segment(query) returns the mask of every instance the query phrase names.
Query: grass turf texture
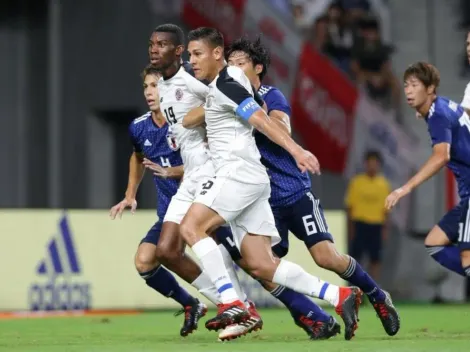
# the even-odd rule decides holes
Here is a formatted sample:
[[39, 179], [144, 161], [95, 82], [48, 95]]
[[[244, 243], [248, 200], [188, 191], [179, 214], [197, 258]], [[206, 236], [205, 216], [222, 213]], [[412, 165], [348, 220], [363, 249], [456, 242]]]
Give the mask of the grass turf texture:
[[[230, 342], [218, 342], [216, 333], [207, 331], [204, 327], [205, 317], [201, 322], [198, 331], [186, 338], [180, 338], [179, 331], [182, 321], [181, 316], [175, 318], [171, 312], [146, 313], [130, 316], [51, 318], [0, 320], [0, 351], [70, 352], [79, 351], [96, 352], [119, 351], [159, 351], [163, 352], [180, 351], [184, 352], [247, 351], [287, 351], [292, 352], [317, 351], [373, 351], [388, 352], [421, 351], [425, 352], [468, 351], [470, 347], [470, 305], [447, 305], [443, 306], [421, 305], [398, 305], [402, 320], [401, 330], [396, 337], [387, 337], [371, 305], [361, 308], [359, 328], [353, 341], [345, 341], [341, 335], [326, 341], [309, 341], [304, 331], [295, 326], [287, 310], [260, 310], [265, 324], [263, 330]], [[212, 317], [216, 310], [210, 310], [207, 317]]]

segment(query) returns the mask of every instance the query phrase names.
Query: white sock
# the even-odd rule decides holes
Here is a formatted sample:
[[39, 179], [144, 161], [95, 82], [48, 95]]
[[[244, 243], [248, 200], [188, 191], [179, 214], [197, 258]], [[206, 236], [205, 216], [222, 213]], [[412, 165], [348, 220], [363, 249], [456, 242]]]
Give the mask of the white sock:
[[219, 248], [223, 258], [224, 262], [226, 268], [231, 281], [236, 292], [238, 296], [248, 309], [249, 307], [248, 298], [242, 287], [240, 283], [239, 278], [234, 267], [234, 262], [231, 257], [229, 253], [223, 244], [219, 244]]
[[203, 271], [194, 281], [191, 285], [197, 289], [203, 295], [210, 301], [215, 305], [221, 304], [220, 295], [212, 282], [207, 274]]
[[210, 278], [212, 282], [216, 287], [220, 295], [222, 304], [226, 304], [231, 303], [240, 299], [235, 290], [225, 267], [222, 255], [215, 241], [211, 237], [206, 237], [192, 246], [192, 250], [202, 263], [204, 270]]
[[339, 287], [328, 283], [314, 276], [307, 273], [303, 268], [296, 264], [285, 260], [281, 260], [279, 265], [277, 268], [273, 278], [273, 282], [280, 285], [288, 287], [297, 292], [313, 297], [322, 299], [328, 302], [335, 307], [339, 304]]

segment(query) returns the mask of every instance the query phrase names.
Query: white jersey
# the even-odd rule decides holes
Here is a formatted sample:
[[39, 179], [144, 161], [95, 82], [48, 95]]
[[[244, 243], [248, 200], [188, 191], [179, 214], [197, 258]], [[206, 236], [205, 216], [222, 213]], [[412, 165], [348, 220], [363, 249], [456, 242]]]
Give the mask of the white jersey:
[[470, 82], [465, 89], [464, 97], [461, 104], [460, 104], [463, 108], [468, 109], [470, 109]]
[[265, 167], [260, 162], [261, 157], [253, 135], [253, 128], [246, 120], [247, 116], [240, 116], [247, 112], [259, 109], [259, 105], [253, 101], [253, 90], [249, 80], [240, 68], [232, 66], [225, 66], [209, 86], [209, 92], [205, 106], [205, 120], [209, 147], [217, 174], [225, 174], [244, 183], [270, 183]]
[[158, 84], [158, 88], [160, 99], [160, 108], [169, 125], [169, 138], [174, 138], [178, 147], [180, 148], [185, 171], [185, 177], [189, 175], [195, 168], [205, 163], [209, 158], [206, 144], [204, 143], [206, 135], [205, 129], [201, 127], [190, 129], [183, 128], [182, 122], [185, 115], [191, 110], [204, 104], [209, 88], [186, 71], [183, 65], [173, 77], [166, 79], [160, 78]]

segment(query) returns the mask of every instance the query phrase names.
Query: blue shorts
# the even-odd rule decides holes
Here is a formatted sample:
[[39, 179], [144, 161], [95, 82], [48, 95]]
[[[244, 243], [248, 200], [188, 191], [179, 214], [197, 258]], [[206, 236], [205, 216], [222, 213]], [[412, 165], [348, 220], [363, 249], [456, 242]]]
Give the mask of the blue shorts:
[[231, 226], [221, 226], [216, 230], [215, 234], [217, 239], [220, 244], [223, 244], [229, 253], [233, 261], [237, 261], [241, 259], [242, 257], [240, 252], [236, 246], [233, 237], [230, 227]]
[[289, 245], [288, 232], [292, 232], [299, 240], [303, 241], [308, 249], [320, 242], [327, 240], [333, 243], [333, 236], [329, 233], [327, 224], [323, 214], [323, 210], [319, 200], [310, 192], [306, 192], [298, 201], [291, 205], [280, 208], [273, 208], [273, 212], [276, 223], [276, 226], [281, 237], [281, 242], [273, 247], [273, 253], [282, 258], [288, 253]]
[[365, 252], [368, 255], [369, 259], [372, 263], [378, 263], [381, 261], [382, 253], [382, 234], [383, 224], [370, 224], [358, 221], [355, 221], [353, 225], [355, 230], [353, 239], [350, 245], [350, 255], [358, 261], [360, 261]]
[[145, 243], [150, 243], [156, 245], [158, 244], [159, 238], [161, 233], [163, 222], [161, 221], [157, 221], [151, 228], [148, 232], [146, 236], [141, 240], [140, 244]]
[[466, 198], [461, 200], [459, 204], [452, 209], [446, 214], [443, 217], [439, 222], [438, 225], [445, 233], [451, 242], [457, 245], [460, 250], [470, 250], [470, 217], [469, 206], [470, 198]]

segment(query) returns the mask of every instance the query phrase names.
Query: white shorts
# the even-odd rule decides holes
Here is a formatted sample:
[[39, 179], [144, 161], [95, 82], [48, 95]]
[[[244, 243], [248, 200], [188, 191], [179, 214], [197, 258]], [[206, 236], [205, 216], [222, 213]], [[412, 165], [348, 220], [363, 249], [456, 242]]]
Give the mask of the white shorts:
[[200, 192], [204, 182], [208, 179], [213, 177], [215, 172], [213, 164], [211, 160], [207, 160], [204, 164], [193, 170], [188, 177], [184, 177], [182, 182], [178, 189], [177, 193], [173, 196], [169, 205], [165, 216], [163, 222], [168, 222], [168, 221], [180, 224], [195, 199], [197, 194]]
[[241, 244], [244, 237], [247, 233], [258, 235], [262, 235], [271, 237], [272, 246], [280, 242], [280, 236], [276, 228], [273, 214], [269, 202], [270, 195], [271, 191], [269, 183], [255, 184], [248, 184], [233, 180], [230, 176], [216, 175], [216, 177], [209, 178], [204, 183], [196, 197], [195, 202], [203, 204], [215, 211], [230, 225], [236, 246], [240, 250]]

